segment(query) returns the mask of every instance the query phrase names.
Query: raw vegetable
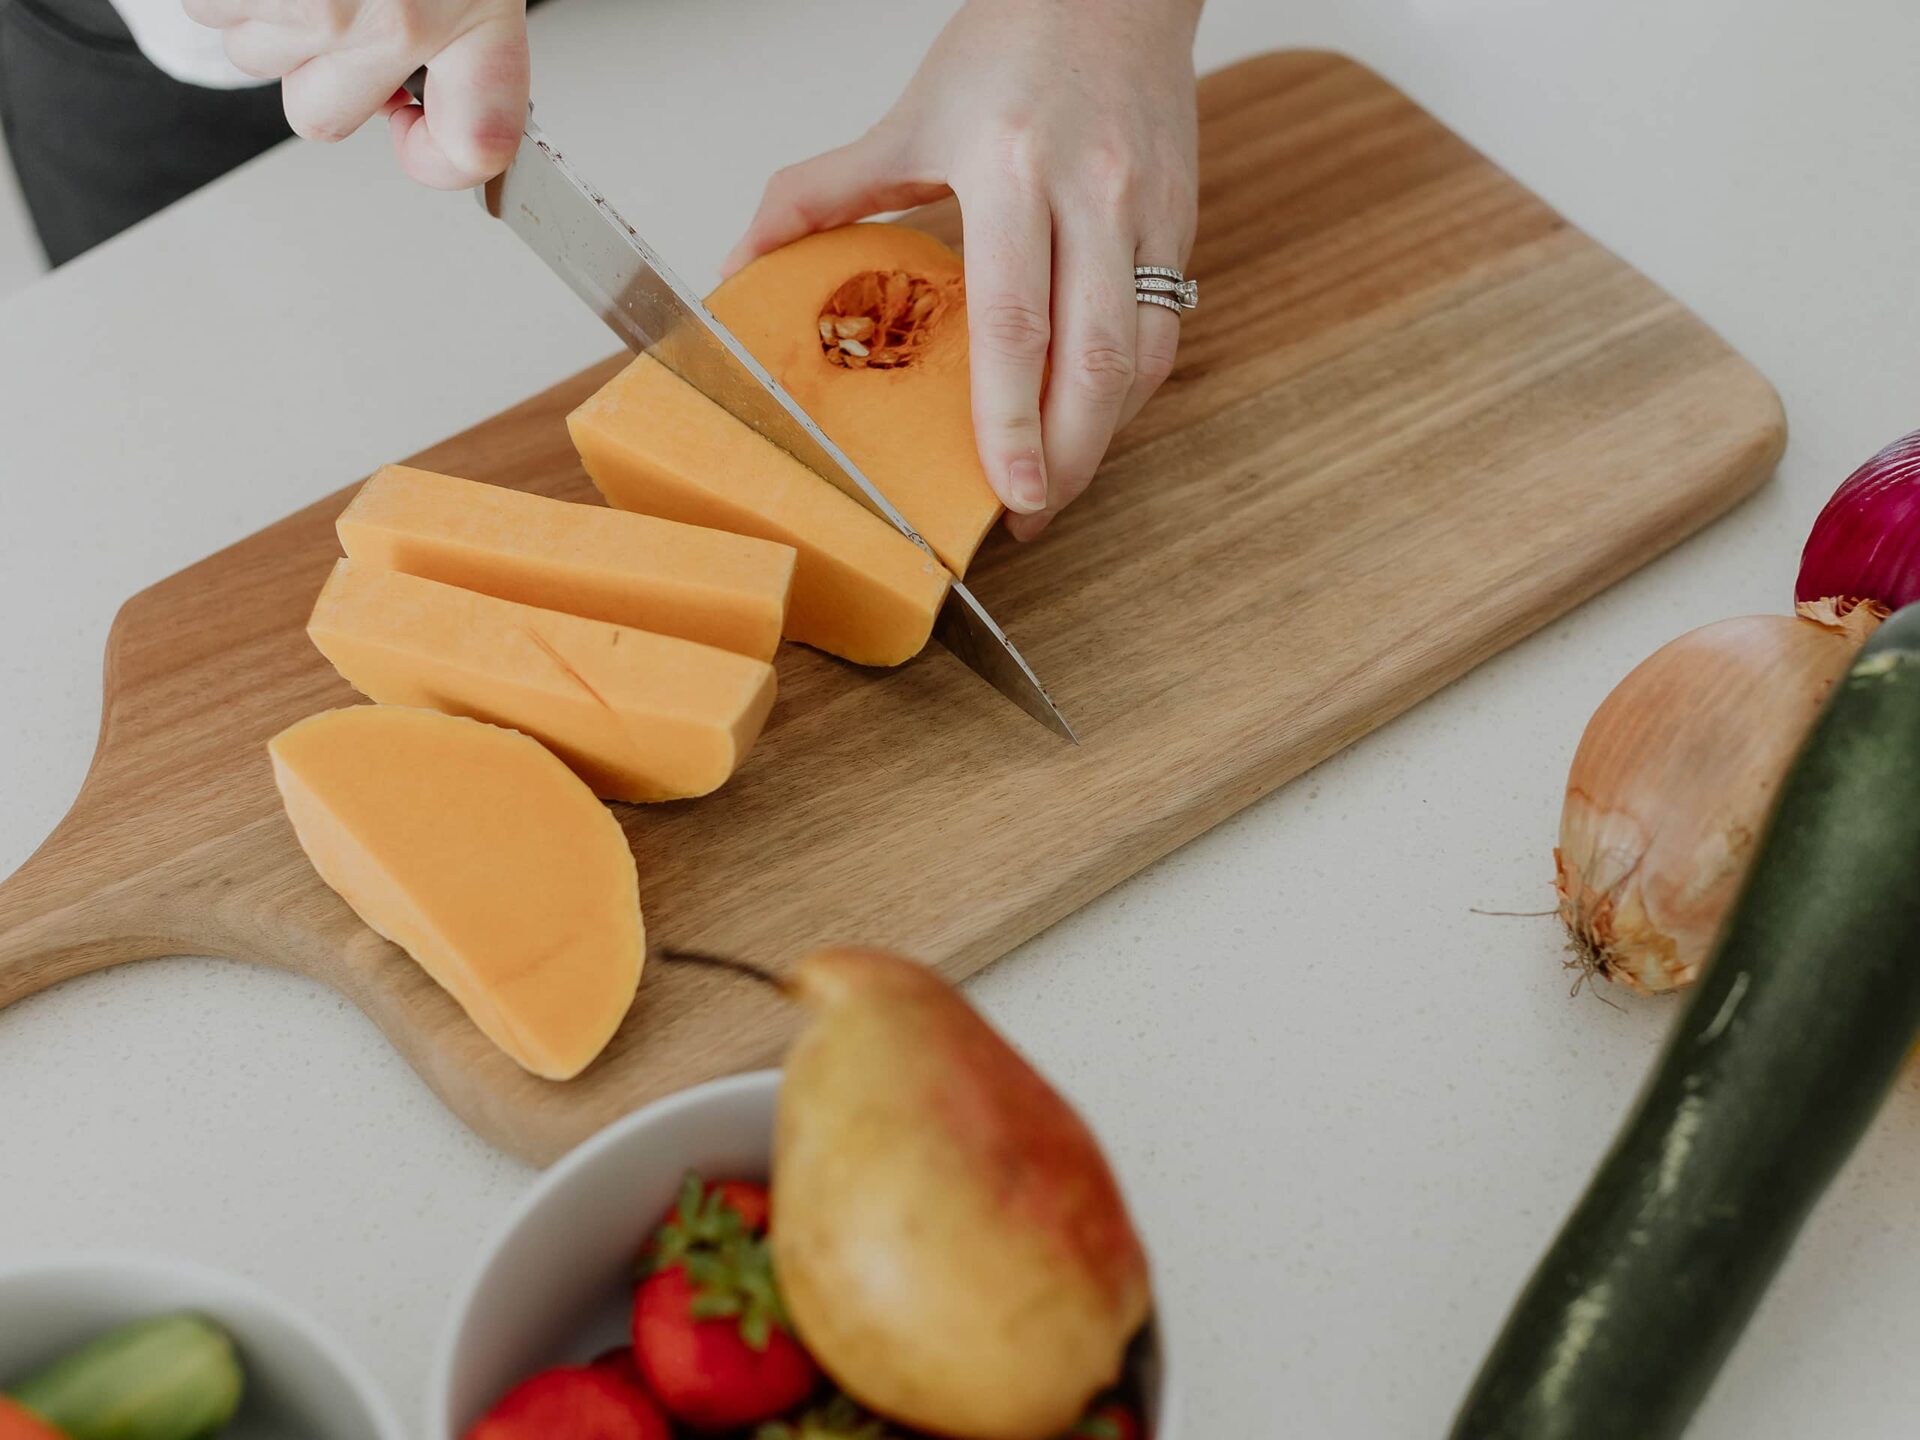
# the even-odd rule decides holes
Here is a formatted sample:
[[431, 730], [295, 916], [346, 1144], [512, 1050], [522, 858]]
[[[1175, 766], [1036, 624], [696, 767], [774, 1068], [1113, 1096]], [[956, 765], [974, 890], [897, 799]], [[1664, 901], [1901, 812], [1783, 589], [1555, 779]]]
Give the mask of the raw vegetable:
[[775, 1418], [807, 1398], [817, 1383], [819, 1370], [794, 1336], [775, 1284], [766, 1235], [767, 1200], [763, 1188], [736, 1181], [710, 1188], [689, 1174], [675, 1210], [648, 1242], [632, 1313], [633, 1355], [648, 1386], [677, 1420], [703, 1432], [731, 1430]]
[[347, 556], [369, 567], [395, 570], [524, 604], [696, 641], [762, 660], [772, 659], [781, 637], [796, 555], [789, 546], [588, 504], [575, 504], [501, 487], [389, 464], [366, 481], [335, 524]]
[[242, 1398], [244, 1379], [232, 1340], [218, 1325], [198, 1315], [161, 1316], [123, 1326], [68, 1354], [10, 1389], [11, 1399], [54, 1426], [68, 1440], [199, 1440], [217, 1434], [233, 1418]]
[[466, 1433], [465, 1440], [672, 1440], [670, 1423], [649, 1394], [610, 1368], [597, 1364], [583, 1367], [559, 1367], [540, 1372], [515, 1387]]
[[277, 784], [297, 839], [320, 875], [374, 930], [404, 948], [512, 1059], [537, 1075], [562, 1080], [577, 1074], [604, 1048], [632, 1004], [646, 948], [634, 859], [619, 823], [560, 761], [524, 734], [423, 710], [364, 705], [322, 713], [282, 731], [269, 744]]
[[341, 560], [329, 577], [308, 624], [309, 637], [348, 682], [377, 703], [436, 709], [519, 730], [546, 744], [602, 797], [639, 802], [699, 796], [720, 787], [744, 759], [766, 720], [776, 693], [775, 671], [766, 662], [693, 642], [502, 600], [412, 576]]
[[1843, 482], [1815, 521], [1804, 551], [1795, 593], [1798, 600], [1837, 598], [1874, 603], [1887, 610], [1900, 608], [1920, 600], [1920, 431], [1889, 445]]
[[642, 355], [567, 417], [571, 436], [588, 473], [610, 505], [666, 519], [727, 530], [793, 546], [798, 555], [785, 632], [788, 637], [857, 663], [884, 667], [902, 663], [924, 648], [952, 577], [932, 556], [655, 361]]
[[0, 1396], [0, 1440], [67, 1440], [61, 1434], [36, 1415], [3, 1396]]
[[1878, 1110], [1920, 1033], [1920, 664], [1920, 606], [1890, 619], [1861, 649], [1786, 776], [1748, 878], [1702, 978], [1630, 1119], [1512, 1311], [1455, 1424], [1455, 1440], [1670, 1440], [1682, 1433], [1811, 1210]]
[[813, 1014], [787, 1056], [776, 1121], [772, 1244], [782, 1294], [800, 1337], [835, 1383], [875, 1413], [957, 1440], [1057, 1440], [1120, 1375], [1128, 1342], [1147, 1317], [1150, 1300], [1147, 1261], [1099, 1143], [1073, 1110], [952, 988], [923, 966], [883, 951], [831, 948], [804, 957], [789, 988]]
[[1596, 974], [1643, 992], [1663, 991], [1693, 982], [1750, 862], [1752, 847], [1781, 778], [1834, 684], [1879, 618], [1865, 606], [1841, 614], [1830, 604], [1803, 606], [1801, 616], [1751, 616], [1710, 624], [1672, 641], [1630, 673], [1598, 708], [1580, 742], [1569, 774], [1555, 858], [1559, 909], [1583, 974]]
[[706, 303], [899, 509], [955, 573], [962, 575], [1001, 509], [981, 467], [972, 423], [966, 302], [961, 258], [941, 242], [919, 231], [886, 224], [859, 224], [817, 233], [754, 260], [715, 290]]

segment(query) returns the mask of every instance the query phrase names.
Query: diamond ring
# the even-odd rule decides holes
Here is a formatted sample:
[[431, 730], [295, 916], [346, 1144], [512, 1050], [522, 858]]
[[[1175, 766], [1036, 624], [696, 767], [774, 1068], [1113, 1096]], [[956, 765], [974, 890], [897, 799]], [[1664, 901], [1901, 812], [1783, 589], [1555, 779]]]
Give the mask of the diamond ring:
[[1179, 269], [1170, 266], [1135, 266], [1136, 301], [1156, 305], [1178, 312], [1196, 308], [1198, 303], [1197, 281], [1185, 278]]

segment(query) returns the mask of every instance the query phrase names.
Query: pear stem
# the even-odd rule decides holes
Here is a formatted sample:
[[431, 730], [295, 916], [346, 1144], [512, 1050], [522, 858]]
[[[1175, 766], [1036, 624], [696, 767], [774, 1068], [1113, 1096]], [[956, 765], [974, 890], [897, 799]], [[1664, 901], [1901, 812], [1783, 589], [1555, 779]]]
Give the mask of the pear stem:
[[668, 963], [699, 966], [728, 972], [749, 978], [774, 989], [785, 995], [789, 993], [789, 985], [785, 980], [763, 967], [736, 958], [701, 952], [662, 948], [654, 951], [658, 958]]

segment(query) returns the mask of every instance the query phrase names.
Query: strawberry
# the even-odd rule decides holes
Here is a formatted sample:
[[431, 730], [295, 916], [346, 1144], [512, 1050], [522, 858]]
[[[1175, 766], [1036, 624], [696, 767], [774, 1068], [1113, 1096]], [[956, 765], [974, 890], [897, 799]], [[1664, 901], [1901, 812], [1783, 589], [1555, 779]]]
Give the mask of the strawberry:
[[672, 1440], [669, 1422], [646, 1392], [609, 1369], [596, 1365], [552, 1368], [536, 1374], [512, 1389], [466, 1435], [465, 1440]]
[[765, 1225], [765, 1191], [736, 1182], [710, 1187], [689, 1173], [676, 1208], [646, 1245], [632, 1313], [633, 1353], [646, 1384], [673, 1416], [697, 1430], [732, 1430], [778, 1416], [805, 1400], [818, 1382], [818, 1370], [791, 1330], [774, 1284], [768, 1242], [757, 1227]]
[[1143, 1430], [1133, 1410], [1121, 1401], [1106, 1401], [1095, 1406], [1068, 1434], [1063, 1440], [1143, 1440]]
[[865, 1410], [844, 1393], [836, 1392], [826, 1404], [814, 1407], [795, 1419], [768, 1422], [754, 1430], [752, 1440], [903, 1440], [902, 1434]]
[[813, 1361], [786, 1328], [764, 1319], [755, 1324], [756, 1311], [701, 1313], [719, 1292], [701, 1288], [684, 1265], [675, 1265], [650, 1275], [637, 1290], [633, 1313], [634, 1352], [646, 1382], [673, 1416], [696, 1430], [731, 1430], [779, 1415], [807, 1398], [819, 1378]]
[[721, 1203], [734, 1211], [750, 1233], [757, 1235], [765, 1234], [769, 1228], [771, 1207], [770, 1194], [766, 1187], [753, 1182], [740, 1180], [726, 1180], [709, 1183], [705, 1191], [710, 1195], [717, 1195]]
[[608, 1371], [630, 1384], [644, 1390], [644, 1382], [638, 1370], [630, 1344], [610, 1348], [598, 1355], [589, 1363], [590, 1368]]

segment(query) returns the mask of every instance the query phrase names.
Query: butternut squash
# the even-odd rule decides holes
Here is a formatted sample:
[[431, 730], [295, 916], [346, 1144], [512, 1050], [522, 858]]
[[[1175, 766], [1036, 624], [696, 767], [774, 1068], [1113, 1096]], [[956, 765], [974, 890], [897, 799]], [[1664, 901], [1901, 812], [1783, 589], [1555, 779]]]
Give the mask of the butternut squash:
[[284, 730], [269, 743], [276, 781], [296, 837], [322, 878], [371, 928], [406, 951], [508, 1056], [536, 1075], [561, 1081], [577, 1075], [604, 1049], [633, 1002], [646, 950], [634, 859], [617, 820], [557, 758], [523, 733], [424, 710], [374, 705], [324, 711]]
[[699, 642], [769, 661], [781, 637], [796, 556], [790, 546], [586, 504], [578, 504], [391, 464], [369, 477], [336, 523], [347, 556], [370, 565], [396, 570], [510, 600]]
[[971, 413], [968, 334], [962, 261], [956, 253], [928, 234], [894, 225], [865, 223], [817, 233], [760, 257], [729, 278], [708, 297], [707, 305], [886, 495], [956, 575], [964, 575], [978, 547], [1002, 512], [979, 461]]
[[642, 355], [567, 417], [572, 438], [589, 475], [612, 506], [788, 544], [798, 552], [785, 633], [792, 638], [862, 665], [899, 665], [923, 648], [951, 581], [947, 571], [918, 546], [650, 358]]
[[766, 662], [674, 637], [529, 606], [341, 559], [320, 594], [307, 632], [347, 682], [376, 702], [434, 709], [518, 729], [547, 745], [602, 797], [639, 802], [689, 797], [710, 792], [728, 779], [758, 736], [775, 697], [775, 672]]

